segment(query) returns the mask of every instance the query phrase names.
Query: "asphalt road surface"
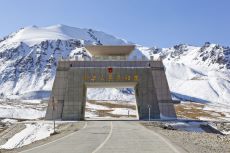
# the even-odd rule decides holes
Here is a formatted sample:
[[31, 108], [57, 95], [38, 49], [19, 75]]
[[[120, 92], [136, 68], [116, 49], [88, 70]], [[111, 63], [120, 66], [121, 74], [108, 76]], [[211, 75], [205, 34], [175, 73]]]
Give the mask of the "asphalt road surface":
[[182, 150], [173, 144], [163, 137], [153, 131], [147, 129], [135, 121], [87, 121], [85, 126], [80, 130], [62, 138], [46, 144], [44, 145], [20, 152], [21, 153], [182, 153]]

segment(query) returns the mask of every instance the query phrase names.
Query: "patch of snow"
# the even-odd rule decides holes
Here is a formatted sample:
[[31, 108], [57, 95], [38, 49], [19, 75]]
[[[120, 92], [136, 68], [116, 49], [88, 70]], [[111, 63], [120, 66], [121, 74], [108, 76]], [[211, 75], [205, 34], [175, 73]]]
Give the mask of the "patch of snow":
[[[226, 127], [225, 129], [221, 128], [219, 128], [218, 129], [217, 124], [211, 122], [209, 123], [208, 124], [208, 125], [217, 130], [226, 135], [229, 135], [230, 133], [230, 129]], [[228, 124], [230, 123], [226, 123], [224, 124]]]
[[226, 120], [230, 121], [230, 113], [229, 109], [230, 111], [230, 106], [226, 104], [218, 103], [210, 103], [206, 105], [205, 106], [203, 110], [207, 110], [211, 111], [218, 112], [224, 115], [224, 117], [221, 117], [225, 120]]
[[23, 104], [15, 105], [2, 103], [2, 105], [0, 102], [0, 118], [23, 119], [36, 119], [41, 118], [45, 116], [46, 111], [43, 105], [43, 108], [41, 108], [37, 105], [27, 106], [28, 105], [21, 103]]
[[226, 131], [225, 130], [221, 131], [221, 132], [226, 135], [230, 135], [230, 131]]
[[5, 149], [10, 149], [22, 147], [22, 146], [27, 145], [38, 140], [40, 140], [49, 137], [50, 135], [53, 131], [53, 125], [51, 124], [36, 123], [34, 124], [26, 124], [26, 128], [22, 130], [22, 131], [16, 134], [11, 138], [4, 144], [0, 146], [0, 148]]
[[112, 114], [119, 115], [129, 115], [127, 114], [132, 115], [137, 115], [137, 111], [132, 109], [124, 108], [113, 108], [113, 111], [109, 112]]
[[213, 118], [205, 117], [201, 117], [203, 116], [199, 117], [200, 120], [207, 121], [213, 121]]
[[89, 108], [91, 110], [112, 110], [110, 108], [103, 106], [95, 104], [87, 103], [86, 101], [86, 108]]
[[183, 122], [170, 122], [172, 123], [168, 123], [165, 125], [169, 125], [174, 128], [178, 130], [186, 131], [191, 132], [203, 132], [203, 131], [200, 126], [202, 123], [198, 122], [187, 122], [189, 123]]
[[6, 123], [12, 123], [10, 124], [14, 123], [17, 123], [18, 121], [19, 120], [11, 119], [4, 119], [2, 120], [1, 121], [1, 122]]
[[30, 100], [21, 100], [22, 103], [27, 103], [36, 104], [40, 104], [42, 99], [32, 99]]
[[94, 118], [99, 116], [95, 113], [90, 111], [86, 111], [85, 114], [85, 118]]

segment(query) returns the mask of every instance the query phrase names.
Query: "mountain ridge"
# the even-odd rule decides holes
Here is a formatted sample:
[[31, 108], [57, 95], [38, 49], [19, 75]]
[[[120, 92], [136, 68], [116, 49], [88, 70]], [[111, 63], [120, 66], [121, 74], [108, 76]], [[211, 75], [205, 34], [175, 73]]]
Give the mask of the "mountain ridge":
[[[23, 28], [3, 38], [0, 42], [0, 96], [10, 98], [36, 98], [36, 93], [39, 93], [38, 97], [42, 97], [41, 94], [42, 92], [46, 97], [50, 94], [47, 94], [51, 89], [56, 69], [57, 61], [61, 56], [65, 58], [76, 56], [83, 59], [89, 55], [84, 51], [82, 47], [88, 44], [94, 45], [98, 44], [111, 45], [120, 45], [131, 44], [127, 41], [107, 34], [103, 32], [87, 29], [76, 28], [63, 25], [53, 25], [55, 26], [41, 27], [34, 26]], [[207, 42], [201, 47], [183, 44], [174, 45], [173, 47], [167, 48], [147, 47], [136, 44], [136, 48], [129, 57], [129, 59], [133, 59], [135, 55], [139, 60], [144, 56], [149, 60], [151, 55], [156, 58], [161, 57], [166, 68], [166, 73], [172, 95], [184, 100], [196, 101], [201, 102], [205, 101], [218, 103], [229, 104], [228, 100], [230, 97], [230, 51], [229, 47], [225, 47], [217, 44], [212, 44]], [[203, 87], [205, 91], [199, 92], [195, 92]], [[100, 95], [104, 91], [109, 92], [106, 90], [100, 90]], [[91, 97], [97, 93], [89, 94]], [[91, 90], [91, 92], [97, 92], [97, 90]], [[131, 94], [130, 100], [133, 99]], [[117, 96], [121, 97], [125, 96]]]

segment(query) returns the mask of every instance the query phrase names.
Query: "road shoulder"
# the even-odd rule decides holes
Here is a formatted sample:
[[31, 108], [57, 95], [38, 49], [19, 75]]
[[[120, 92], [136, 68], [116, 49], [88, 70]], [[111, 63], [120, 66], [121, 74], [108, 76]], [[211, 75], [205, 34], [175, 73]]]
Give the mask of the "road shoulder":
[[147, 122], [141, 122], [142, 125], [148, 129], [157, 133], [168, 139], [171, 142], [184, 150], [184, 151], [189, 152], [204, 153], [202, 152], [214, 153], [218, 152], [225, 153], [229, 153], [230, 151], [230, 137], [217, 134], [201, 132], [193, 132], [181, 131], [175, 130], [163, 129], [160, 122], [151, 122], [150, 124]]
[[47, 143], [51, 143], [69, 135], [76, 132], [80, 130], [86, 126], [87, 122], [81, 121], [77, 122], [67, 122], [63, 124], [61, 124], [57, 129], [57, 133], [59, 134], [51, 135], [51, 136], [41, 140], [35, 142], [28, 145], [24, 146], [23, 147], [10, 150], [1, 150], [1, 153], [19, 153], [24, 151], [29, 150], [33, 148], [36, 148], [40, 146], [46, 145]]

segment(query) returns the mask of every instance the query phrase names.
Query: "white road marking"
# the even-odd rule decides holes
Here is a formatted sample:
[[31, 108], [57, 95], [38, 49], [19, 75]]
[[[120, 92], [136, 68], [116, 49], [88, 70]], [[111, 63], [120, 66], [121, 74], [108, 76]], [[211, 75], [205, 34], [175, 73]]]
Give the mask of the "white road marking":
[[110, 124], [111, 126], [110, 131], [108, 135], [104, 141], [91, 153], [95, 153], [99, 151], [106, 143], [110, 138], [112, 134], [113, 129], [113, 125], [111, 121]]
[[48, 143], [43, 144], [39, 146], [26, 150], [20, 152], [18, 153], [23, 153], [36, 149], [41, 147], [46, 146], [53, 143], [61, 140], [65, 138], [69, 137], [74, 134], [81, 130], [86, 128], [87, 126], [87, 122], [85, 122], [85, 124], [83, 128], [77, 131], [72, 133], [60, 138], [55, 140]]
[[158, 137], [164, 142], [172, 149], [174, 153], [181, 153], [172, 143], [161, 135], [152, 130], [151, 130], [147, 128], [144, 129], [146, 129], [151, 133]]

